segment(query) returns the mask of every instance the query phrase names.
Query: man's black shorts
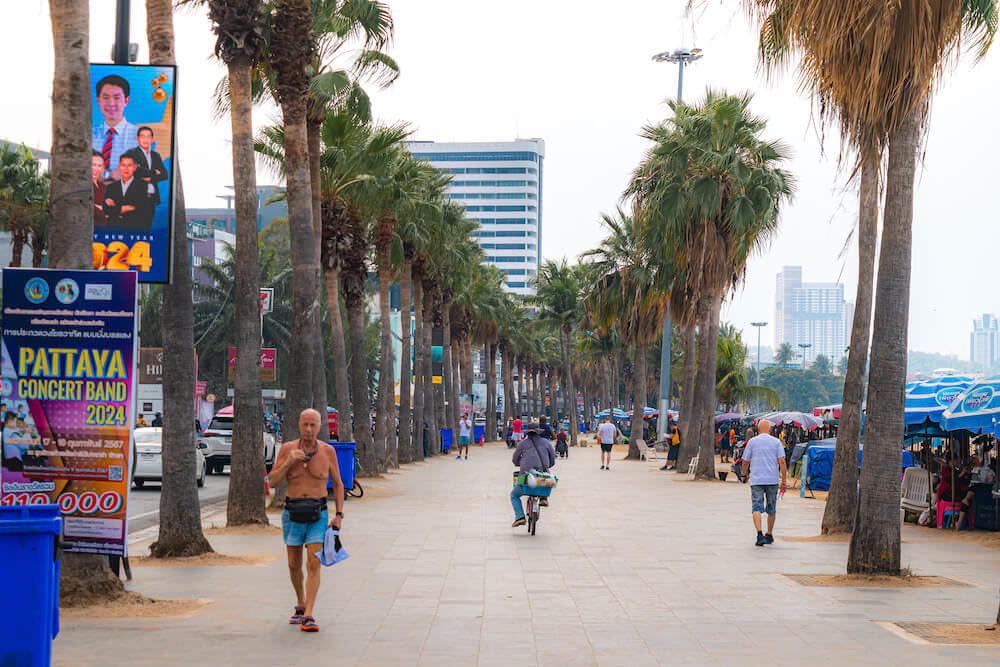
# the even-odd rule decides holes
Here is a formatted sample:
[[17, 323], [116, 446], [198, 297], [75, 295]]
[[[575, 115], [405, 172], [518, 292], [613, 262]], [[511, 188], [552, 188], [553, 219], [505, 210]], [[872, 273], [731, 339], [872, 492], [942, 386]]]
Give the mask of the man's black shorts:
[[602, 452], [604, 452], [608, 453], [612, 452], [613, 444], [606, 444], [602, 443], [601, 448]]

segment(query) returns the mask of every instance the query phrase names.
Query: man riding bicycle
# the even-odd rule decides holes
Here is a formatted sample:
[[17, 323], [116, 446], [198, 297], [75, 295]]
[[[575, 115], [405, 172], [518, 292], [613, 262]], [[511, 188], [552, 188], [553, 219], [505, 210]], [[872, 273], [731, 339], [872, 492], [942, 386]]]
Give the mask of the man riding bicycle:
[[[554, 466], [556, 457], [554, 448], [549, 440], [541, 436], [542, 430], [538, 423], [531, 423], [525, 427], [525, 437], [518, 443], [512, 458], [513, 465], [519, 466], [520, 473], [527, 473], [534, 470], [541, 471], [546, 471]], [[515, 520], [511, 527], [523, 526], [526, 522], [523, 505], [521, 500], [522, 492], [522, 485], [514, 484], [510, 496], [515, 515]], [[542, 498], [540, 504], [544, 506], [548, 504], [547, 499]]]

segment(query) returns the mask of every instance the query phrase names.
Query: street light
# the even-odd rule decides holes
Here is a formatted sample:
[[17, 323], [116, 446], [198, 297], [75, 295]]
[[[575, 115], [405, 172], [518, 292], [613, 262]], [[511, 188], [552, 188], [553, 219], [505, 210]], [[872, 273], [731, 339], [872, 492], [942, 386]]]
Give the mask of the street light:
[[806, 365], [806, 361], [807, 349], [812, 345], [808, 343], [799, 343], [798, 345], [802, 350], [803, 361], [802, 362], [802, 368], [805, 369]]
[[[658, 405], [659, 411], [657, 426], [657, 440], [666, 440], [668, 429], [668, 415], [670, 391], [671, 331], [671, 321], [670, 310], [668, 301], [666, 308], [661, 344], [661, 357], [659, 399]], [[677, 94], [678, 102], [682, 101], [683, 85], [683, 73], [685, 65], [694, 62], [702, 57], [702, 50], [698, 48], [679, 48], [672, 51], [667, 51], [656, 54], [652, 57], [654, 62], [666, 62], [678, 64], [678, 90]]]
[[[757, 356], [756, 385], [760, 386], [761, 382], [760, 377], [760, 344], [761, 328], [767, 325], [767, 322], [752, 322], [751, 324], [757, 329], [758, 335]], [[757, 402], [758, 412], [760, 407], [759, 398]]]

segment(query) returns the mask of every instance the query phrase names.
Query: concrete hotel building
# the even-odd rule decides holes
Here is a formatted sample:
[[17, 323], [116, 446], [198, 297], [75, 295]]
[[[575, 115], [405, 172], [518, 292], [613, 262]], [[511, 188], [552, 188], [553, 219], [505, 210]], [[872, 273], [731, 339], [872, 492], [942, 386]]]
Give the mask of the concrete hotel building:
[[801, 266], [784, 266], [776, 281], [775, 332], [775, 348], [784, 343], [789, 343], [797, 356], [804, 352], [798, 345], [807, 343], [805, 365], [809, 365], [818, 355], [823, 354], [834, 364], [842, 358], [849, 343], [853, 323], [854, 303], [845, 301], [843, 283], [803, 283]]
[[505, 288], [510, 292], [522, 295], [535, 294], [533, 282], [537, 275], [541, 256], [544, 141], [540, 139], [520, 139], [510, 142], [449, 142], [415, 141], [408, 143], [414, 158], [429, 161], [435, 168], [452, 175], [453, 180], [448, 189], [449, 198], [465, 205], [468, 217], [479, 222], [481, 226], [474, 234], [484, 251], [487, 263], [498, 267], [506, 276]]
[[979, 318], [973, 320], [973, 331], [970, 336], [970, 360], [988, 370], [996, 368], [1000, 359], [1000, 331], [996, 314], [984, 314]]

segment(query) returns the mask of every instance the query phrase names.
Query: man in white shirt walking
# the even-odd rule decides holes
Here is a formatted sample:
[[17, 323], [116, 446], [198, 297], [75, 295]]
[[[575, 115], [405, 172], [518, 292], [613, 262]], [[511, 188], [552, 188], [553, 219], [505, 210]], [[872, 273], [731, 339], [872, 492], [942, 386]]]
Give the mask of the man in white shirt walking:
[[[758, 435], [750, 439], [742, 455], [744, 476], [749, 467], [751, 492], [753, 521], [757, 532], [756, 546], [762, 546], [773, 543], [773, 529], [776, 517], [776, 502], [779, 489], [779, 472], [780, 474], [780, 491], [785, 492], [787, 470], [784, 449], [779, 439], [770, 435], [771, 423], [763, 418], [758, 424]], [[761, 512], [768, 514], [766, 535], [762, 531]]]
[[458, 459], [462, 459], [462, 450], [464, 447], [465, 453], [465, 459], [468, 460], [469, 445], [471, 440], [472, 430], [472, 423], [467, 414], [463, 414], [458, 423], [459, 430]]
[[603, 421], [598, 428], [598, 435], [601, 448], [601, 470], [610, 470], [610, 461], [612, 449], [618, 432], [617, 427], [611, 422], [610, 417], [605, 417]]

